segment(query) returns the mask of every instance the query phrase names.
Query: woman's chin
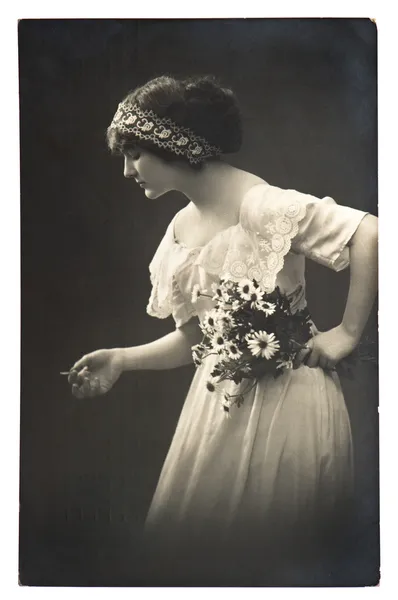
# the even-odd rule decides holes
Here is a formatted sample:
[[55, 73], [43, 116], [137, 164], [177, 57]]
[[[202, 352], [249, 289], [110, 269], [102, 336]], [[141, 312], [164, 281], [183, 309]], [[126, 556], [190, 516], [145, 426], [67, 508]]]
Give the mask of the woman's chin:
[[155, 199], [162, 195], [162, 193], [150, 188], [144, 188], [145, 196], [150, 199]]

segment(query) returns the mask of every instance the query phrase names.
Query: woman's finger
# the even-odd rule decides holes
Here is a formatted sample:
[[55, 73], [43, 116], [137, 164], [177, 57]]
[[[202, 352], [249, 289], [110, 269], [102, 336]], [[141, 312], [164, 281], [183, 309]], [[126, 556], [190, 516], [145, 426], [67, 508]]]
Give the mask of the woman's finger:
[[316, 368], [318, 365], [320, 357], [319, 355], [319, 351], [315, 348], [313, 348], [307, 358], [305, 362], [306, 366], [310, 367], [311, 368]]
[[90, 382], [89, 378], [85, 377], [82, 385], [82, 389], [84, 396], [90, 396], [91, 390]]
[[84, 395], [81, 389], [77, 384], [73, 384], [72, 387], [72, 394], [77, 398], [81, 399], [85, 396]]
[[311, 352], [311, 349], [308, 347], [306, 347], [302, 349], [297, 353], [293, 362], [293, 368], [296, 369], [302, 364], [304, 363]]
[[72, 385], [73, 384], [78, 382], [78, 373], [75, 369], [71, 370], [68, 376], [68, 383]]
[[85, 367], [89, 368], [91, 363], [91, 360], [89, 355], [84, 355], [83, 357], [76, 362], [73, 366], [71, 370], [80, 371]]
[[83, 382], [83, 376], [87, 373], [88, 369], [87, 365], [81, 369], [78, 369], [72, 368], [68, 376], [68, 382], [71, 384], [78, 383], [76, 384], [81, 385]]
[[335, 362], [331, 359], [324, 355], [320, 355], [319, 357], [318, 366], [319, 366], [325, 370], [333, 370], [335, 366]]
[[76, 383], [81, 386], [84, 382], [87, 377], [88, 373], [88, 369], [86, 365], [82, 370], [79, 371], [77, 375], [77, 379]]
[[327, 357], [323, 356], [320, 356], [319, 361], [319, 363], [318, 363], [321, 368], [326, 369], [328, 368], [328, 361]]
[[316, 327], [314, 323], [312, 323], [311, 326], [311, 331], [313, 336], [315, 336], [319, 334], [320, 333], [321, 333], [319, 329]]

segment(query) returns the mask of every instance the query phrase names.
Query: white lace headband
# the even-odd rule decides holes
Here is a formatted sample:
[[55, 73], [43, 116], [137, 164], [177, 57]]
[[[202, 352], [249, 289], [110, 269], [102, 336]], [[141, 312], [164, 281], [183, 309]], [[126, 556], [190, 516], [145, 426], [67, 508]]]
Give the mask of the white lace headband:
[[219, 147], [212, 145], [203, 138], [197, 135], [191, 130], [174, 123], [171, 119], [159, 117], [152, 110], [142, 111], [138, 105], [124, 102], [120, 103], [111, 123], [110, 127], [118, 130], [123, 133], [129, 133], [141, 140], [151, 141], [159, 147], [169, 151], [177, 155], [184, 156], [188, 159], [190, 163], [199, 163], [208, 158], [221, 154], [221, 150]]

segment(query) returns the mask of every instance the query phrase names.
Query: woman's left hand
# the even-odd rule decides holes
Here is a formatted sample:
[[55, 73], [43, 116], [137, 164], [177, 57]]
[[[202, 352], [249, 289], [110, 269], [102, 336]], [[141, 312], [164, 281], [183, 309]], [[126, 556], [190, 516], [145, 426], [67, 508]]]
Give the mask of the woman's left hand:
[[294, 368], [298, 368], [302, 363], [311, 368], [319, 367], [330, 370], [334, 369], [337, 364], [354, 350], [358, 342], [354, 337], [348, 333], [342, 324], [330, 330], [317, 334], [306, 343], [307, 349], [303, 350], [299, 352], [294, 363]]

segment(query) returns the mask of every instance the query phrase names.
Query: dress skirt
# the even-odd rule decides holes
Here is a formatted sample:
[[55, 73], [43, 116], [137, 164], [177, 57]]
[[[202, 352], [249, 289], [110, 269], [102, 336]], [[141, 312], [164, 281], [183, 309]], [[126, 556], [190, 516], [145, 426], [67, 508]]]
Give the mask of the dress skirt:
[[[223, 556], [230, 565], [243, 556], [250, 565], [290, 554], [302, 557], [310, 546], [317, 556], [323, 544], [330, 548], [330, 534], [344, 529], [353, 487], [353, 460], [350, 422], [337, 373], [303, 365], [299, 368], [286, 370], [277, 379], [266, 375], [245, 395], [243, 405], [230, 408], [230, 418], [226, 418], [220, 399], [221, 389], [209, 393], [205, 384], [218, 357], [209, 356], [195, 372], [148, 514], [145, 527], [146, 537], [171, 561], [173, 556], [199, 562], [202, 568], [207, 557], [212, 565]], [[224, 382], [230, 392], [243, 391], [253, 384], [246, 379], [238, 388], [231, 382]]]

